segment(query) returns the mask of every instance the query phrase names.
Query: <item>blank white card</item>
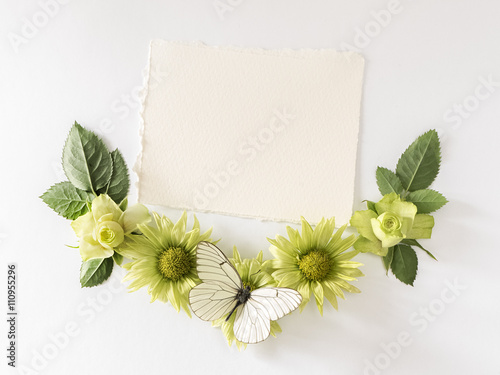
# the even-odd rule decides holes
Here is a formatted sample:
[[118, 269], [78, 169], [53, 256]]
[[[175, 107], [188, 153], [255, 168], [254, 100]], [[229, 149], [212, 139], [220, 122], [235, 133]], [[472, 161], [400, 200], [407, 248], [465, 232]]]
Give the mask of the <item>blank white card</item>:
[[329, 50], [265, 50], [261, 49], [207, 46], [199, 43], [152, 41], [150, 52], [149, 70], [143, 101], [142, 151], [138, 159], [139, 199], [142, 203], [277, 221], [298, 222], [301, 216], [315, 224], [323, 217], [335, 216], [338, 225], [348, 222], [352, 213], [356, 158], [364, 61], [358, 53]]

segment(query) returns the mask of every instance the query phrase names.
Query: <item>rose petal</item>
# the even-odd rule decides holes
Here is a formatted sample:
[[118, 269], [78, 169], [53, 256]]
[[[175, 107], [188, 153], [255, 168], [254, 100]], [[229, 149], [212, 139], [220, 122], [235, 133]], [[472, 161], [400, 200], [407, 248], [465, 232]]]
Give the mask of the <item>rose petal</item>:
[[359, 236], [353, 246], [355, 250], [365, 253], [370, 252], [380, 256], [384, 256], [388, 253], [388, 248], [383, 248], [381, 243], [382, 242], [377, 240], [376, 242], [373, 242], [366, 238], [362, 236]]
[[113, 250], [104, 248], [97, 242], [93, 240], [92, 235], [85, 235], [81, 240], [79, 246], [80, 253], [83, 261], [85, 261], [96, 258], [107, 258], [112, 256], [114, 252]]
[[357, 231], [364, 237], [374, 242], [378, 241], [378, 239], [375, 235], [372, 228], [371, 220], [377, 218], [377, 213], [371, 210], [365, 210], [363, 211], [356, 211], [353, 215], [350, 221], [351, 226], [356, 227]]
[[372, 228], [375, 235], [382, 243], [382, 248], [387, 248], [393, 246], [401, 241], [404, 238], [399, 234], [401, 233], [399, 230], [393, 233], [385, 233], [382, 227], [381, 222], [377, 219], [371, 219]]
[[395, 192], [391, 192], [393, 193], [387, 194], [377, 203], [375, 205], [376, 210], [379, 215], [387, 211], [391, 211], [391, 207], [394, 201], [398, 199], [400, 199], [398, 194], [395, 193]]
[[91, 212], [89, 212], [77, 218], [76, 220], [72, 221], [71, 226], [78, 237], [82, 237], [83, 235], [91, 233], [93, 229], [95, 222], [93, 216]]
[[411, 239], [422, 239], [431, 238], [432, 230], [434, 224], [434, 220], [433, 216], [425, 214], [417, 214], [413, 223], [413, 225], [406, 235], [406, 238]]
[[151, 217], [148, 208], [141, 204], [135, 204], [127, 209], [120, 218], [120, 222], [126, 235], [137, 229], [137, 225], [147, 224], [151, 221]]
[[118, 206], [109, 196], [105, 194], [101, 194], [92, 201], [92, 213], [96, 222], [103, 216], [110, 213], [113, 215], [112, 218], [113, 221], [118, 221], [122, 213], [122, 212]]

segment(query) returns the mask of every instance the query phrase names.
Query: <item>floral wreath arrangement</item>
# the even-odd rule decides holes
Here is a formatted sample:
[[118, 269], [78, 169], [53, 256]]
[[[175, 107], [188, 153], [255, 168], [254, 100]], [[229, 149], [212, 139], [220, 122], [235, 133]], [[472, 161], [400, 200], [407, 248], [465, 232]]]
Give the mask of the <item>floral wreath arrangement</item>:
[[75, 123], [70, 132], [63, 150], [62, 165], [68, 180], [54, 185], [40, 197], [47, 205], [64, 218], [72, 220], [71, 225], [79, 241], [77, 247], [82, 258], [80, 281], [82, 287], [94, 287], [109, 279], [115, 264], [127, 270], [124, 281], [130, 281], [128, 288], [134, 292], [146, 286], [152, 302], [156, 300], [171, 304], [178, 312], [182, 309], [191, 317], [191, 313], [221, 329], [230, 345], [235, 342], [239, 350], [244, 349], [248, 343], [257, 343], [282, 331], [276, 320], [298, 308], [302, 311], [313, 295], [321, 315], [325, 298], [338, 310], [337, 297], [344, 298], [344, 292], [359, 293], [359, 289], [349, 283], [364, 275], [358, 268], [363, 264], [351, 260], [360, 252], [369, 252], [381, 257], [386, 270], [391, 272], [403, 283], [413, 285], [417, 272], [418, 261], [415, 249], [421, 249], [434, 259], [437, 259], [416, 240], [431, 238], [434, 220], [430, 214], [448, 203], [443, 195], [429, 187], [438, 175], [440, 164], [440, 144], [437, 132], [431, 129], [413, 142], [401, 156], [394, 171], [379, 166], [375, 175], [382, 198], [379, 202], [367, 201], [367, 209], [355, 212], [350, 221], [359, 234], [342, 237], [347, 224], [335, 230], [335, 218], [322, 219], [314, 228], [302, 217], [300, 231], [287, 226], [288, 238], [278, 235], [269, 241], [273, 259], [264, 261], [262, 251], [254, 259], [242, 259], [235, 246], [232, 258], [228, 259], [211, 238], [211, 229], [202, 233], [196, 215], [192, 229], [187, 228], [187, 215], [185, 211], [177, 222], [149, 210], [142, 204], [128, 205], [127, 197], [130, 184], [127, 166], [119, 150], [109, 151], [103, 141], [94, 133]]

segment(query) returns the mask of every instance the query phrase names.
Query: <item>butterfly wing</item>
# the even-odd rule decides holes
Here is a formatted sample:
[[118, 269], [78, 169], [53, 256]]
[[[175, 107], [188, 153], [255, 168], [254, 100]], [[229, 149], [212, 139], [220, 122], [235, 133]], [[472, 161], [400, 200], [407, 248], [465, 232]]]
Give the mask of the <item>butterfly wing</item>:
[[235, 336], [239, 341], [250, 344], [257, 343], [266, 339], [270, 333], [270, 320], [276, 320], [293, 311], [299, 306], [302, 300], [302, 296], [295, 289], [268, 287], [258, 289], [252, 292], [250, 297], [244, 305], [238, 309], [233, 329]]
[[217, 284], [202, 283], [191, 289], [189, 296], [189, 300], [192, 310], [196, 316], [205, 321], [211, 321], [219, 319], [228, 314], [236, 305], [237, 301], [235, 297], [236, 293], [237, 292], [225, 290], [221, 286]]
[[249, 344], [257, 343], [266, 339], [270, 333], [270, 317], [266, 309], [261, 305], [254, 302], [250, 298], [246, 303], [238, 308], [233, 328], [234, 335], [238, 341]]
[[253, 302], [262, 306], [269, 314], [271, 320], [277, 320], [298, 308], [302, 301], [302, 297], [300, 293], [293, 289], [277, 287], [265, 287], [253, 291], [250, 298]]
[[203, 282], [191, 290], [189, 296], [190, 305], [194, 313], [201, 319], [207, 321], [217, 320], [228, 314], [236, 305], [237, 301], [236, 296], [239, 290], [242, 289], [242, 282], [238, 273], [223, 253], [214, 245], [207, 242], [199, 242], [197, 249], [197, 272], [199, 277]]
[[235, 294], [241, 289], [243, 288], [241, 279], [237, 271], [220, 249], [208, 242], [199, 242], [197, 249], [197, 269], [198, 277], [205, 283], [216, 284], [220, 285], [227, 290], [235, 291]]

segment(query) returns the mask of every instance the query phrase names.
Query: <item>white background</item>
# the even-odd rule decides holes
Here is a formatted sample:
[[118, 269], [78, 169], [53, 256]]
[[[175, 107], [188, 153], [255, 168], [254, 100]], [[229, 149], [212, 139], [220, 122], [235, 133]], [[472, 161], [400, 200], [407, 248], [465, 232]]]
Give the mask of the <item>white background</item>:
[[[235, 6], [220, 19], [211, 0], [145, 1], [70, 1], [44, 18], [38, 1], [1, 1], [0, 10], [0, 107], [2, 134], [0, 141], [2, 171], [0, 219], [1, 246], [0, 311], [6, 311], [6, 263], [17, 262], [19, 275], [18, 304], [18, 364], [25, 367], [20, 373], [60, 374], [295, 373], [377, 374], [379, 370], [368, 370], [369, 362], [385, 368], [383, 374], [500, 374], [500, 293], [498, 236], [499, 218], [498, 188], [500, 85], [479, 88], [482, 79], [500, 82], [500, 2], [493, 0], [401, 0], [389, 22], [377, 27], [373, 12], [388, 8], [389, 1], [293, 0], [231, 1]], [[120, 147], [130, 167], [139, 149], [137, 91], [147, 59], [149, 41], [154, 38], [177, 40], [200, 40], [208, 44], [279, 48], [327, 48], [358, 47], [367, 59], [357, 166], [355, 209], [362, 209], [361, 199], [379, 199], [374, 173], [377, 165], [393, 168], [404, 148], [422, 132], [435, 127], [442, 133], [443, 168], [433, 187], [443, 192], [451, 202], [435, 214], [436, 224], [432, 240], [421, 241], [440, 259], [438, 263], [419, 251], [419, 274], [413, 289], [385, 274], [379, 258], [366, 254], [358, 256], [366, 275], [354, 284], [363, 291], [340, 302], [339, 312], [328, 306], [322, 318], [312, 302], [302, 314], [295, 313], [281, 321], [283, 333], [241, 353], [227, 346], [221, 331], [159, 302], [151, 304], [145, 290], [128, 294], [118, 281], [93, 289], [80, 290], [78, 278], [80, 263], [78, 251], [64, 246], [77, 244], [69, 223], [49, 210], [38, 197], [52, 184], [64, 178], [59, 167], [62, 147], [73, 120], [102, 134], [111, 148]], [[262, 249], [269, 258], [267, 238], [285, 232], [285, 225], [204, 214], [199, 215], [203, 228], [214, 227], [214, 238], [222, 238], [220, 244], [226, 251], [236, 244], [244, 256], [253, 256]], [[6, 372], [7, 323], [0, 324], [0, 374]], [[68, 324], [77, 327], [76, 334], [54, 350], [51, 337], [60, 337]], [[407, 332], [410, 344], [399, 349], [394, 343], [402, 332]], [[366, 46], [355, 36], [367, 27], [372, 36]], [[455, 104], [468, 107], [461, 117], [450, 118]], [[36, 31], [23, 29], [25, 19], [37, 22]], [[11, 41], [15, 34], [26, 39], [16, 48]], [[466, 288], [450, 291], [448, 284], [457, 283]], [[176, 220], [181, 212], [161, 210]], [[390, 348], [393, 358], [385, 354], [384, 346]], [[427, 319], [421, 309], [429, 310]]]

